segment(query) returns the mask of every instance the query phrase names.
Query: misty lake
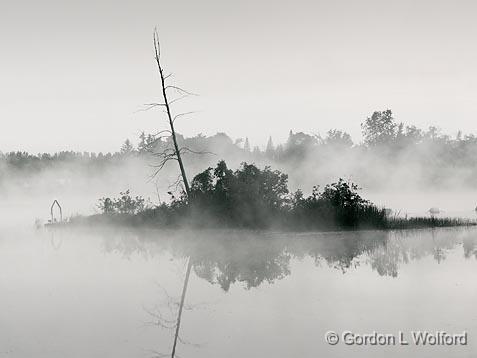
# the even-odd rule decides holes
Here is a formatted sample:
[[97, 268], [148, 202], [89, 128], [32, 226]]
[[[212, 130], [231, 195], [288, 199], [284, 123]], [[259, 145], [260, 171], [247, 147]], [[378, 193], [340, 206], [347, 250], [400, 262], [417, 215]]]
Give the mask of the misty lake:
[[[0, 357], [155, 357], [170, 356], [181, 295], [189, 259], [191, 266], [177, 346], [177, 357], [275, 357], [477, 357], [477, 230], [473, 228], [385, 232], [379, 231], [317, 234], [260, 233], [237, 231], [163, 232], [116, 229], [86, 230], [57, 230], [11, 229], [0, 231]], [[361, 335], [374, 332], [397, 335], [401, 331], [410, 345], [381, 346], [344, 344], [340, 336], [345, 330]], [[467, 345], [415, 346], [411, 338], [412, 331], [443, 331], [453, 334], [467, 332]], [[341, 340], [335, 345], [329, 345], [324, 338], [327, 331], [337, 332]]]

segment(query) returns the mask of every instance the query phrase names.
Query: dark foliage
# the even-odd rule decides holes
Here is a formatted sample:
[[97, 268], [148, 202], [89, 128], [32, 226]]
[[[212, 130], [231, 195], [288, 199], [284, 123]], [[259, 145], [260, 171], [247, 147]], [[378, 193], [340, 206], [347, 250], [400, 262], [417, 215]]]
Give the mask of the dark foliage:
[[137, 222], [155, 222], [162, 226], [175, 226], [185, 224], [202, 227], [216, 226], [221, 227], [264, 228], [277, 227], [275, 228], [302, 230], [331, 229], [385, 228], [387, 220], [384, 210], [376, 207], [359, 195], [357, 186], [342, 179], [335, 183], [326, 186], [321, 193], [316, 186], [310, 196], [304, 197], [301, 191], [290, 194], [287, 185], [287, 175], [269, 167], [261, 169], [252, 164], [242, 163], [241, 167], [234, 171], [228, 168], [224, 161], [220, 161], [215, 168], [209, 168], [195, 176], [191, 184], [191, 193], [189, 199], [184, 194], [177, 198], [173, 197], [171, 203], [147, 208], [143, 199], [139, 197], [133, 198], [129, 195], [129, 191], [122, 193], [119, 199], [101, 198], [99, 206], [103, 214], [111, 215], [126, 214], [135, 214]]
[[358, 193], [359, 187], [355, 184], [346, 182], [340, 178], [338, 182], [325, 186], [323, 192], [320, 192], [318, 187], [314, 187], [311, 195], [305, 198], [300, 190], [293, 195], [291, 215], [291, 225], [297, 226], [308, 229], [314, 229], [318, 227], [331, 229], [336, 228], [344, 228], [348, 229], [357, 228], [385, 228], [387, 220], [385, 210], [378, 208], [368, 201], [362, 198]]
[[340, 178], [337, 182], [327, 185], [321, 190], [316, 185], [309, 196], [305, 196], [300, 190], [290, 194], [287, 185], [287, 175], [269, 167], [261, 169], [253, 164], [243, 163], [240, 168], [234, 171], [228, 168], [225, 161], [220, 161], [215, 168], [208, 168], [195, 176], [191, 183], [191, 193], [188, 198], [184, 193], [177, 197], [171, 195], [171, 202], [153, 206], [140, 197], [133, 198], [128, 191], [121, 193], [119, 199], [101, 198], [98, 206], [103, 214], [95, 216], [88, 222], [101, 223], [105, 218], [110, 222], [135, 226], [147, 225], [168, 228], [184, 226], [207, 228], [238, 228], [291, 230], [296, 231], [333, 230], [380, 229], [400, 229], [470, 225], [474, 225], [473, 221], [431, 217], [411, 218], [387, 217], [385, 208], [379, 208], [359, 195], [359, 189], [357, 185]]
[[146, 207], [146, 200], [139, 196], [131, 197], [129, 189], [124, 192], [120, 192], [120, 197], [115, 199], [107, 198], [101, 198], [99, 201], [98, 208], [105, 214], [128, 214], [133, 215], [143, 211]]
[[224, 161], [220, 161], [215, 169], [209, 168], [196, 176], [192, 182], [192, 190], [189, 205], [192, 215], [200, 223], [204, 223], [208, 225], [213, 222], [228, 226], [259, 228], [277, 227], [298, 229], [302, 230], [348, 228], [362, 228], [366, 227], [379, 228], [385, 227], [386, 219], [384, 210], [378, 209], [359, 195], [357, 185], [346, 182], [342, 179], [335, 183], [326, 186], [321, 193], [316, 186], [309, 197], [304, 197], [301, 191], [290, 194], [287, 185], [288, 176], [267, 166], [262, 170], [251, 164], [243, 163], [240, 169], [233, 171], [229, 169]]
[[262, 170], [251, 164], [243, 163], [240, 169], [233, 171], [229, 169], [224, 161], [220, 161], [215, 169], [209, 168], [194, 177], [191, 187], [190, 209], [195, 217], [209, 216], [220, 223], [229, 226], [252, 227], [261, 227], [268, 226], [275, 216], [280, 216], [288, 200], [287, 175], [266, 167]]

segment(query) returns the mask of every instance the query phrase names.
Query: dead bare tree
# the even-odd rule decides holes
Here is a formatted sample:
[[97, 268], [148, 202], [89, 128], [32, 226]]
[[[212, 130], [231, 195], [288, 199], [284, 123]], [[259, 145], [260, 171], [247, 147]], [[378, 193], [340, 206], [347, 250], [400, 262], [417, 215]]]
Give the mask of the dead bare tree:
[[[145, 103], [143, 108], [137, 111], [148, 111], [152, 109], [162, 108], [167, 118], [168, 129], [161, 130], [153, 135], [153, 140], [148, 142], [148, 149], [154, 157], [160, 160], [152, 165], [154, 172], [150, 175], [150, 180], [154, 179], [169, 161], [177, 161], [180, 171], [180, 180], [175, 182], [176, 189], [183, 183], [185, 193], [189, 198], [190, 194], [190, 186], [188, 182], [183, 160], [183, 155], [188, 154], [215, 154], [211, 152], [202, 150], [197, 151], [186, 147], [180, 147], [178, 141], [175, 125], [176, 120], [195, 113], [195, 111], [184, 112], [173, 115], [172, 104], [191, 96], [197, 95], [178, 86], [166, 83], [173, 74], [166, 74], [161, 62], [161, 52], [159, 38], [156, 28], [153, 33], [154, 55], [161, 81], [161, 88], [162, 102], [158, 103]], [[160, 145], [166, 144], [168, 147], [163, 147], [157, 152], [153, 149]], [[177, 96], [172, 96], [173, 92]]]
[[[161, 52], [158, 34], [156, 28], [154, 31], [153, 38], [155, 54], [155, 59], [158, 69], [161, 81], [161, 86], [163, 101], [162, 103], [152, 103], [146, 104], [146, 109], [149, 109], [157, 107], [163, 107], [167, 116], [169, 129], [161, 132], [165, 132], [169, 133], [172, 140], [173, 148], [166, 149], [163, 153], [155, 153], [162, 158], [157, 167], [157, 169], [154, 175], [163, 168], [166, 163], [171, 160], [176, 160], [178, 163], [182, 179], [187, 196], [190, 196], [190, 188], [186, 173], [182, 159], [182, 154], [189, 149], [183, 148], [179, 148], [177, 137], [174, 125], [175, 120], [192, 113], [192, 112], [181, 113], [173, 116], [171, 109], [172, 104], [193, 94], [177, 86], [167, 84], [166, 81], [171, 75], [171, 74], [166, 75], [161, 64]], [[180, 97], [170, 100], [168, 94], [168, 90], [174, 90], [180, 94]]]
[[[178, 142], [174, 124], [177, 119], [188, 115], [195, 112], [188, 112], [172, 115], [171, 105], [193, 94], [177, 86], [167, 84], [166, 81], [172, 74], [165, 74], [161, 61], [161, 53], [158, 33], [155, 28], [153, 36], [155, 58], [161, 81], [162, 103], [152, 103], [146, 104], [146, 110], [158, 107], [162, 107], [167, 116], [169, 129], [160, 131], [156, 140], [162, 141], [164, 133], [169, 135], [172, 140], [172, 148], [165, 148], [161, 153], [154, 153], [155, 156], [160, 158], [160, 162], [156, 166], [156, 170], [153, 177], [164, 167], [166, 163], [175, 159], [178, 163], [182, 180], [187, 197], [190, 197], [190, 188], [181, 154], [187, 153], [204, 154], [201, 152], [197, 152], [185, 147], [180, 148]], [[191, 271], [193, 265], [191, 256], [189, 257], [178, 311], [177, 315], [177, 319], [174, 326], [175, 331], [171, 355], [171, 358], [175, 358], [176, 352], [177, 342], [181, 340], [179, 333], [187, 288]], [[169, 99], [168, 93], [171, 90], [179, 94], [179, 98]], [[159, 317], [159, 322], [165, 322], [165, 327], [170, 326], [171, 322], [164, 321], [162, 317]]]

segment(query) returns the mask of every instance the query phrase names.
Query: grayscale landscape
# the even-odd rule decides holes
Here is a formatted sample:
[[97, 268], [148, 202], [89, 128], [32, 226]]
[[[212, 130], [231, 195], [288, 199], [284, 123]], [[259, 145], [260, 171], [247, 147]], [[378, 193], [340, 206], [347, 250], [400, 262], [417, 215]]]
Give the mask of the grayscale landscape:
[[0, 358], [193, 357], [221, 358], [368, 357], [473, 357], [477, 355], [477, 137], [476, 5], [467, 1], [380, 1], [296, 2], [142, 1], [132, 2], [43, 0], [0, 4], [0, 274]]

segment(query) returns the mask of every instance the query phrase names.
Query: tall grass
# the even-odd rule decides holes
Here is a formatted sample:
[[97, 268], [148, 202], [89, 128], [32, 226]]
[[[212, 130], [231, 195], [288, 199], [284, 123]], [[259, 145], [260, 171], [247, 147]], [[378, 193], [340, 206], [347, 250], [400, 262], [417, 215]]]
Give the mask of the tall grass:
[[393, 217], [387, 219], [386, 229], [411, 229], [426, 228], [443, 227], [466, 226], [473, 226], [477, 225], [476, 220], [457, 218], [451, 218], [445, 217], [441, 218], [433, 217], [413, 217], [407, 218]]

